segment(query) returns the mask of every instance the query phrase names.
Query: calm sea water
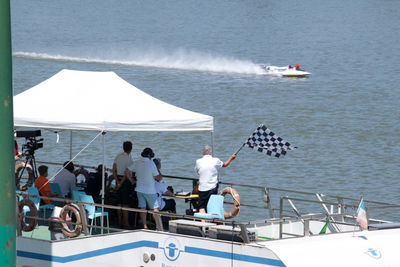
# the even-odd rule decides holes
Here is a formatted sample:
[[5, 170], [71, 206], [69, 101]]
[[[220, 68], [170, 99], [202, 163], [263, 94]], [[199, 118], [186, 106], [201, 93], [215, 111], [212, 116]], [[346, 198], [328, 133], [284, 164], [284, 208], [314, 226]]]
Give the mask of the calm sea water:
[[[241, 151], [232, 165], [220, 172], [223, 181], [343, 195], [356, 198], [393, 202], [399, 203], [400, 113], [398, 108], [400, 101], [400, 49], [400, 2], [392, 0], [319, 1], [307, 0], [301, 2], [260, 0], [250, 1], [175, 1], [83, 1], [73, 0], [66, 2], [44, 0], [36, 1], [12, 1], [13, 75], [15, 95], [41, 82], [64, 68], [95, 71], [113, 71], [133, 85], [162, 100], [181, 107], [213, 116], [215, 125], [214, 140], [215, 155], [225, 160], [236, 151], [259, 124], [263, 123], [298, 148], [283, 158], [272, 158], [246, 148]], [[164, 174], [191, 177], [195, 177], [194, 162], [200, 155], [202, 146], [211, 142], [210, 133], [107, 133], [106, 138], [106, 165], [110, 167], [124, 140], [131, 140], [134, 144], [133, 158], [137, 158], [144, 147], [150, 146], [162, 160]], [[56, 135], [48, 130], [43, 132], [45, 146], [36, 153], [37, 160], [64, 162], [69, 158], [69, 132], [60, 132], [61, 141], [56, 144]], [[297, 63], [313, 74], [306, 79], [271, 78], [260, 75], [258, 64], [268, 64], [282, 66]], [[96, 166], [102, 161], [100, 140], [96, 140], [89, 148], [78, 156], [75, 162]], [[73, 132], [75, 154], [95, 136], [95, 132]], [[260, 202], [261, 193], [240, 188], [239, 192], [244, 203]], [[177, 190], [187, 190], [191, 184], [167, 181]], [[260, 218], [243, 207], [240, 218]]]

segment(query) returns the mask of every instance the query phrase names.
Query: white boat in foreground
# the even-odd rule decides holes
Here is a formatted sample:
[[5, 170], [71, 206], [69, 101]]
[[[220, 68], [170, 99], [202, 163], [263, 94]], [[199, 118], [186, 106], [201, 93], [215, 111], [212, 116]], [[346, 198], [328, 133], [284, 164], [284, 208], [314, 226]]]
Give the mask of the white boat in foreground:
[[370, 231], [285, 239], [270, 241], [260, 241], [248, 243], [233, 242], [204, 237], [197, 237], [189, 235], [145, 230], [140, 230], [59, 241], [42, 240], [23, 237], [18, 238], [17, 258], [18, 266], [138, 266], [258, 266], [358, 266], [398, 266], [399, 258], [396, 242], [400, 237], [400, 229]]
[[285, 77], [298, 77], [296, 78], [308, 77], [311, 73], [305, 71], [300, 69], [300, 68], [297, 63], [295, 67], [289, 66], [282, 67], [274, 66], [264, 66], [266, 65], [261, 66], [263, 70], [264, 70], [266, 75], [273, 75]]
[[[22, 267], [47, 266], [119, 266], [160, 266], [164, 267], [181, 266], [275, 266], [398, 266], [400, 258], [396, 244], [400, 237], [400, 225], [386, 221], [369, 219], [369, 226], [367, 230], [361, 231], [355, 220], [355, 210], [359, 200], [355, 199], [277, 189], [287, 195], [274, 200], [267, 197], [259, 207], [264, 210], [266, 219], [253, 221], [211, 220], [202, 221], [192, 216], [158, 213], [171, 219], [166, 230], [158, 231], [140, 229], [103, 234], [89, 235], [87, 230], [78, 237], [59, 240], [50, 240], [50, 233], [45, 225], [38, 226], [32, 231], [17, 237], [17, 265]], [[400, 206], [383, 202], [365, 201], [367, 208], [383, 211], [385, 207], [392, 209]], [[306, 213], [302, 214], [298, 211], [309, 207], [321, 207], [323, 212]], [[254, 203], [247, 205], [243, 203], [240, 209], [250, 209]], [[36, 232], [41, 232], [42, 236], [36, 236]], [[259, 192], [259, 187], [251, 186]], [[273, 207], [270, 203], [275, 203], [278, 207]], [[238, 188], [246, 185], [233, 185]], [[225, 207], [233, 203], [226, 202]], [[298, 196], [304, 195], [305, 199]]]

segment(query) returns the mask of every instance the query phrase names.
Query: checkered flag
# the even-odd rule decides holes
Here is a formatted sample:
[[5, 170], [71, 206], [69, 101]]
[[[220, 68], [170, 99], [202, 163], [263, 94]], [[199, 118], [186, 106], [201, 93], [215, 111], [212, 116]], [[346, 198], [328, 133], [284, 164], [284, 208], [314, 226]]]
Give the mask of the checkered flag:
[[267, 128], [265, 125], [261, 124], [255, 131], [248, 139], [243, 146], [247, 146], [257, 151], [262, 152], [268, 155], [278, 157], [287, 153], [287, 150], [292, 150], [298, 148], [293, 146], [289, 143], [285, 141]]

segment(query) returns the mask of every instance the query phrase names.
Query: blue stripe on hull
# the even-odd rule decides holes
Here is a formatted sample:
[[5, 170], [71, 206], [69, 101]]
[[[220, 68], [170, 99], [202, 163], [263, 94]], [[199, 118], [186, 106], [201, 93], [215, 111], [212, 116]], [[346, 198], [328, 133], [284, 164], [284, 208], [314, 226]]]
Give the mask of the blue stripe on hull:
[[[155, 248], [159, 248], [158, 242], [150, 241], [139, 241], [126, 244], [91, 251], [68, 256], [63, 257], [61, 256], [55, 256], [19, 250], [17, 250], [17, 256], [20, 257], [35, 259], [44, 261], [48, 261], [60, 263], [66, 263], [89, 258], [105, 255], [138, 248], [143, 247]], [[207, 256], [226, 259], [233, 259], [237, 261], [241, 261], [250, 263], [254, 263], [267, 265], [284, 267], [285, 265], [279, 260], [254, 256], [250, 256], [241, 254], [234, 253], [233, 255], [229, 252], [205, 249], [187, 246], [185, 246], [184, 252], [194, 254]]]
[[65, 263], [88, 258], [95, 257], [122, 251], [143, 247], [158, 248], [158, 242], [148, 241], [139, 241], [135, 242], [106, 248], [96, 250], [63, 257], [30, 252], [18, 250], [17, 252], [17, 256], [22, 257], [30, 258], [47, 261], [51, 261], [61, 263]]
[[[251, 263], [266, 264], [264, 265], [279, 266], [284, 267], [285, 265], [279, 260], [272, 259], [268, 258], [259, 257], [233, 253], [233, 259], [238, 261], [242, 261]], [[228, 252], [219, 251], [199, 248], [186, 246], [185, 248], [185, 252], [195, 254], [208, 256], [228, 259], [232, 259], [232, 253]]]

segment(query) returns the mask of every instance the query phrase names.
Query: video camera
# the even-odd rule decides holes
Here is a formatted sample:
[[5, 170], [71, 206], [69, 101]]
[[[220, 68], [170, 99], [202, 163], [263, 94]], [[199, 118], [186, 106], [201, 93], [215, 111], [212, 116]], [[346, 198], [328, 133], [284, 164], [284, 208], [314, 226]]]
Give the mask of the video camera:
[[36, 137], [41, 136], [41, 130], [27, 130], [25, 131], [16, 131], [16, 137], [22, 137], [26, 139], [26, 143], [22, 146], [24, 151], [24, 155], [28, 157], [34, 155], [34, 151], [43, 147], [43, 138], [37, 139], [36, 138]]
[[23, 131], [16, 131], [16, 137], [22, 137], [27, 139], [31, 137], [36, 137], [41, 136], [41, 130], [25, 130]]

